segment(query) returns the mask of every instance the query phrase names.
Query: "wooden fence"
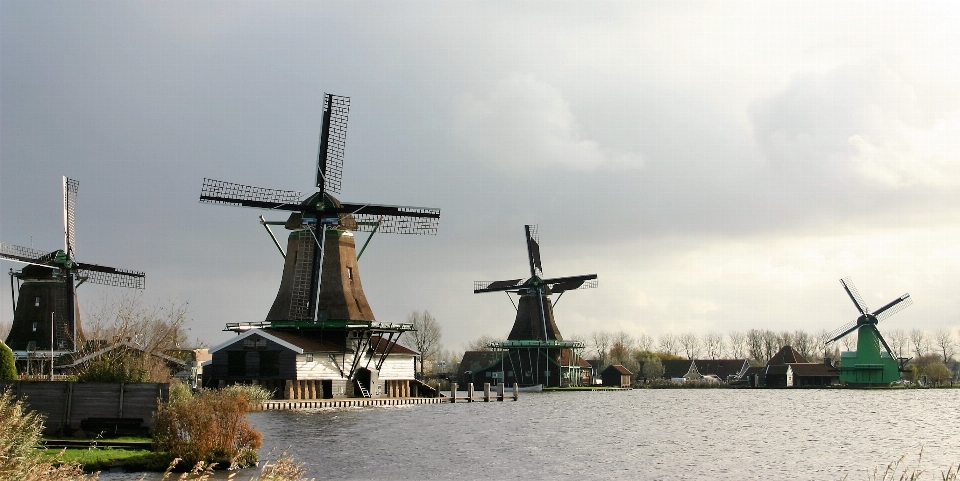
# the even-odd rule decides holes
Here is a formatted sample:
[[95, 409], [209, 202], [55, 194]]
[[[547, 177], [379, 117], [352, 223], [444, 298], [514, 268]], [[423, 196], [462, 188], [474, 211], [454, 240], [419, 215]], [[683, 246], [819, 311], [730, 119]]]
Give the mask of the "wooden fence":
[[9, 381], [0, 383], [0, 390], [7, 390], [26, 403], [30, 409], [41, 413], [46, 417], [45, 426], [47, 433], [59, 432], [69, 434], [81, 427], [81, 423], [93, 419], [133, 420], [142, 418], [142, 427], [153, 428], [153, 414], [157, 408], [158, 400], [167, 401], [169, 394], [169, 384], [163, 383], [85, 383], [62, 381]]

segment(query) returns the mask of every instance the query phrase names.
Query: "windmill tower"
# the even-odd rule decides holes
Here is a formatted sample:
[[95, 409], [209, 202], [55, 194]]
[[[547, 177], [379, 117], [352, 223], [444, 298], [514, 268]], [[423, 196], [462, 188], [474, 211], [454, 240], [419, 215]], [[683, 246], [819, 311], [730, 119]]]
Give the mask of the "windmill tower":
[[519, 300], [515, 305], [517, 313], [515, 321], [506, 341], [490, 344], [495, 348], [503, 351], [499, 375], [508, 384], [514, 382], [523, 385], [534, 385], [559, 386], [578, 382], [570, 376], [573, 363], [584, 346], [580, 341], [564, 341], [554, 319], [554, 303], [550, 298], [550, 294], [559, 294], [557, 301], [567, 291], [585, 288], [595, 288], [597, 284], [597, 274], [544, 279], [540, 253], [538, 230], [537, 225], [525, 225], [525, 231], [530, 277], [526, 279], [515, 279], [489, 282], [476, 280], [474, 293], [501, 292], [519, 295]]
[[[410, 324], [378, 323], [362, 289], [354, 232], [413, 234], [436, 234], [440, 215], [440, 209], [340, 202], [333, 194], [340, 194], [344, 150], [350, 98], [325, 94], [324, 108], [316, 170], [316, 192], [301, 200], [301, 192], [260, 188], [204, 178], [200, 202], [291, 212], [286, 222], [269, 222], [261, 219], [284, 258], [284, 268], [277, 295], [264, 323], [228, 323], [226, 329], [239, 332], [258, 327], [310, 331], [315, 338], [341, 345], [347, 343], [356, 353], [368, 349], [372, 335], [395, 344], [401, 333], [413, 329]], [[270, 229], [269, 225], [282, 225], [290, 231], [285, 252]], [[357, 368], [355, 356], [354, 364], [345, 368], [345, 376], [351, 380]]]
[[[14, 308], [14, 317], [10, 333], [6, 341], [18, 359], [42, 357], [67, 353], [77, 350], [83, 338], [76, 292], [78, 286], [86, 282], [98, 284], [143, 289], [145, 279], [145, 273], [79, 262], [75, 261], [75, 211], [78, 182], [63, 176], [63, 197], [64, 249], [48, 252], [4, 243], [0, 243], [0, 259], [26, 264], [18, 273], [11, 270], [11, 289], [18, 293]], [[14, 278], [19, 287], [14, 288]]]
[[863, 299], [848, 277], [840, 281], [848, 295], [861, 314], [857, 319], [835, 330], [827, 344], [832, 343], [857, 330], [858, 339], [856, 352], [841, 352], [840, 379], [848, 384], [867, 385], [888, 384], [899, 379], [903, 366], [909, 359], [896, 357], [876, 327], [878, 323], [912, 304], [912, 299], [908, 293], [903, 295], [873, 312], [870, 312]]

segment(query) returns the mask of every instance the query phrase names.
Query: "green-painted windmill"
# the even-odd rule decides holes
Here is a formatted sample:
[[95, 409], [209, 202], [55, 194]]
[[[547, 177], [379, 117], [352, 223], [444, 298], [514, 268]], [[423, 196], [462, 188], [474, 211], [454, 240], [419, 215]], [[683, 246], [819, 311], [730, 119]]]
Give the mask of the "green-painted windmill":
[[[79, 262], [75, 258], [75, 205], [79, 186], [76, 180], [63, 177], [63, 195], [64, 249], [50, 252], [0, 242], [0, 259], [26, 264], [24, 268], [16, 272], [11, 270], [11, 289], [19, 292], [14, 307], [14, 319], [6, 342], [18, 356], [34, 353], [49, 353], [51, 349], [59, 353], [75, 351], [83, 338], [75, 289], [84, 282], [98, 284], [143, 289], [145, 279], [145, 273]], [[14, 287], [14, 278], [19, 282], [19, 289]]]
[[845, 352], [841, 353], [840, 379], [848, 384], [873, 385], [889, 384], [899, 379], [903, 366], [907, 360], [899, 358], [895, 355], [880, 333], [877, 327], [878, 323], [912, 304], [912, 300], [909, 294], [905, 294], [875, 311], [870, 312], [863, 299], [848, 277], [840, 281], [848, 295], [860, 312], [860, 316], [855, 320], [835, 330], [827, 344], [833, 343], [856, 330], [858, 335], [857, 350], [853, 352]]

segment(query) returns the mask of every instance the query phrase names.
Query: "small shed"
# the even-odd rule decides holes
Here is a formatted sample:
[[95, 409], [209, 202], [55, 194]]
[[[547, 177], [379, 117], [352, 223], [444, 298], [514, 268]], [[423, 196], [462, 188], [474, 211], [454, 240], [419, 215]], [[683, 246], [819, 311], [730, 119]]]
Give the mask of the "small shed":
[[603, 386], [614, 387], [630, 387], [632, 381], [633, 373], [621, 365], [617, 364], [609, 366], [601, 372], [600, 376], [601, 376]]

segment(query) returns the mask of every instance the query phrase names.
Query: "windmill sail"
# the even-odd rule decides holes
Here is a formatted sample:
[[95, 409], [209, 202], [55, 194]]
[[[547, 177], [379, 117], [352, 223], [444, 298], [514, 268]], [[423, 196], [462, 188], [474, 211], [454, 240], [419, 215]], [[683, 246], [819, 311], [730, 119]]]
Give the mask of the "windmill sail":
[[340, 193], [345, 146], [346, 132], [350, 103], [350, 98], [325, 93], [323, 120], [320, 137], [318, 157], [316, 186], [324, 192]]

